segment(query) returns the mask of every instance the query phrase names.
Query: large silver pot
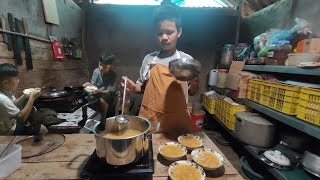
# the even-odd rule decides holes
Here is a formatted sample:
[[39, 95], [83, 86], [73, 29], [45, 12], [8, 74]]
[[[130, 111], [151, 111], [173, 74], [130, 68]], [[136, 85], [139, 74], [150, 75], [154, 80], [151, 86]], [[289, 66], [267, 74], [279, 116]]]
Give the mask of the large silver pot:
[[103, 135], [110, 132], [114, 132], [119, 130], [119, 125], [123, 126], [116, 121], [114, 117], [106, 119], [105, 130], [101, 132], [98, 127], [99, 123], [95, 124], [93, 128], [93, 133], [95, 134], [96, 144], [96, 152], [99, 158], [105, 158], [107, 164], [118, 166], [126, 165], [137, 161], [141, 159], [144, 155], [148, 153], [149, 149], [149, 143], [148, 134], [151, 127], [151, 123], [146, 119], [142, 117], [136, 116], [127, 116], [130, 120], [121, 128], [126, 128], [141, 131], [141, 133], [135, 136], [124, 138], [118, 139], [104, 138]]
[[[275, 135], [276, 129], [274, 125], [274, 124], [263, 118], [257, 114], [248, 112], [239, 112], [237, 113], [236, 114], [237, 120], [235, 126], [235, 135], [236, 135], [238, 139], [247, 144], [258, 147], [267, 148], [274, 146], [275, 142]], [[259, 134], [259, 136], [256, 135]]]

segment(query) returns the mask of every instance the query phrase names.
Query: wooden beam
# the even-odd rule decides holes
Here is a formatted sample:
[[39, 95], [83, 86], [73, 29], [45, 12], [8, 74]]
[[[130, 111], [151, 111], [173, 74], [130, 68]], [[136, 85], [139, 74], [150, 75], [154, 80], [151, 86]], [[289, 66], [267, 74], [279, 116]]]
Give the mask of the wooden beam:
[[247, 0], [245, 1], [256, 9], [258, 10], [263, 9], [263, 8], [264, 7], [259, 4], [254, 0]]
[[251, 4], [250, 4], [248, 0], [244, 0], [245, 4], [249, 5], [247, 6], [249, 7], [254, 11], [258, 11], [258, 9], [254, 6]]
[[222, 1], [226, 3], [228, 7], [234, 7], [232, 3], [228, 0], [226, 0]]
[[268, 6], [272, 4], [270, 1], [266, 0], [260, 0], [267, 6]]
[[2, 32], [16, 35], [26, 37], [28, 38], [37, 40], [50, 43], [51, 42], [47, 39], [42, 38], [31, 35], [24, 34], [10, 31], [2, 29], [0, 29], [0, 32]]
[[268, 4], [263, 1], [265, 0], [255, 0], [258, 4], [264, 8], [268, 6]]

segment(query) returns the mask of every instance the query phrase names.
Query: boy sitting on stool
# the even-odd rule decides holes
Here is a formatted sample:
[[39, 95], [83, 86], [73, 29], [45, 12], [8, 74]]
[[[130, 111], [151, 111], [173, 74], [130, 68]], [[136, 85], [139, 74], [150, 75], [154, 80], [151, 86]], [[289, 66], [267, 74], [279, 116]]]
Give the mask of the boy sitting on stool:
[[[24, 95], [23, 95], [17, 99], [10, 93], [16, 89], [19, 83], [18, 74], [18, 67], [11, 64], [6, 63], [4, 64], [0, 64], [0, 114], [0, 135], [8, 135], [12, 134], [17, 135], [38, 135], [40, 132], [41, 124], [37, 121], [36, 114], [36, 110], [33, 106], [34, 101], [41, 95], [41, 88], [35, 88], [31, 93], [29, 98]], [[28, 98], [27, 102], [23, 108], [19, 108], [27, 98]]]

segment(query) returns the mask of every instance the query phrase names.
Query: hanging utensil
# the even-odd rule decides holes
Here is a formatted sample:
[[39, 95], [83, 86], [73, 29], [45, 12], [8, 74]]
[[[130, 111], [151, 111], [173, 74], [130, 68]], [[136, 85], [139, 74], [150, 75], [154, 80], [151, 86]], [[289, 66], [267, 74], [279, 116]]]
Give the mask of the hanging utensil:
[[129, 120], [124, 114], [124, 109], [125, 103], [126, 93], [127, 81], [127, 77], [125, 77], [124, 81], [125, 79], [124, 86], [124, 90], [122, 102], [122, 110], [121, 115], [116, 116], [115, 118], [118, 123], [123, 124], [127, 123]]

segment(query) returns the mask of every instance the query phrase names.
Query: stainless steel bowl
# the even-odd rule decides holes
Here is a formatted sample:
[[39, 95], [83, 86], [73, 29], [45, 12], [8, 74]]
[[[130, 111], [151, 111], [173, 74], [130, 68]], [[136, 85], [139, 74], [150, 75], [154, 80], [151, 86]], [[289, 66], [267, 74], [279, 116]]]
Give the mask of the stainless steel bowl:
[[115, 119], [115, 117], [113, 117], [106, 119], [105, 130], [100, 132], [98, 128], [99, 122], [93, 128], [93, 133], [95, 134], [96, 144], [96, 152], [98, 157], [106, 159], [106, 163], [116, 166], [120, 166], [129, 164], [137, 161], [141, 159], [144, 155], [148, 153], [149, 149], [149, 143], [148, 134], [151, 127], [151, 123], [146, 119], [142, 117], [136, 116], [126, 116], [130, 119], [126, 124], [126, 128], [141, 131], [141, 133], [137, 135], [131, 137], [123, 138], [119, 138], [115, 139], [102, 137], [105, 134], [111, 132], [118, 131], [120, 124]]
[[188, 81], [193, 79], [199, 75], [201, 68], [201, 64], [199, 61], [192, 59], [182, 58], [180, 59], [176, 59], [169, 62], [169, 68], [171, 75], [175, 77], [177, 80], [184, 81]]

